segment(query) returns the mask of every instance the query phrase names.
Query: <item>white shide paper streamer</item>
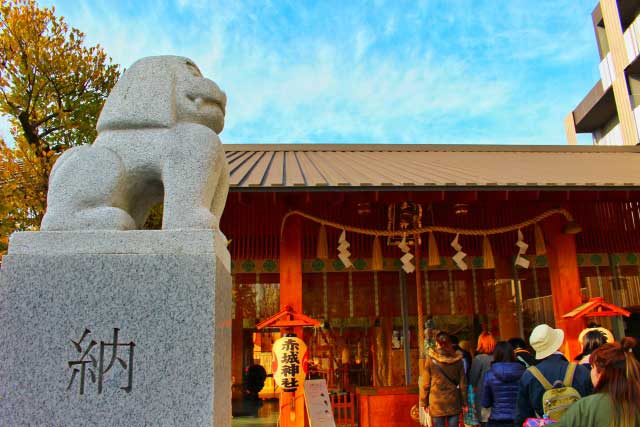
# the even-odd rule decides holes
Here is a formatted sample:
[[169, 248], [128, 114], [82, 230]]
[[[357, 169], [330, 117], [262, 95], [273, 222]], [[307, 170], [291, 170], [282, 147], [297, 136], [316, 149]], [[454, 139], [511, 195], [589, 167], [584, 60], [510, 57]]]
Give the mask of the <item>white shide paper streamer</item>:
[[400, 259], [403, 265], [402, 268], [407, 273], [412, 273], [415, 271], [415, 267], [411, 261], [415, 257], [409, 252], [410, 248], [406, 241], [406, 235], [403, 235], [403, 240], [397, 245], [404, 254]]
[[346, 232], [344, 229], [339, 237], [338, 244], [339, 242], [338, 249], [339, 252], [338, 257], [346, 268], [352, 267], [352, 264], [350, 260], [351, 252], [347, 249], [350, 247], [350, 243], [346, 239]]
[[462, 251], [462, 247], [459, 243], [459, 234], [456, 234], [455, 238], [450, 244], [457, 252], [452, 258], [454, 262], [459, 268], [459, 269], [464, 271], [468, 269], [468, 267], [464, 259], [468, 254]]
[[518, 253], [515, 260], [515, 264], [523, 268], [528, 269], [531, 262], [523, 256], [526, 252], [529, 245], [524, 242], [524, 237], [522, 231], [518, 228], [518, 240], [515, 245], [519, 247]]

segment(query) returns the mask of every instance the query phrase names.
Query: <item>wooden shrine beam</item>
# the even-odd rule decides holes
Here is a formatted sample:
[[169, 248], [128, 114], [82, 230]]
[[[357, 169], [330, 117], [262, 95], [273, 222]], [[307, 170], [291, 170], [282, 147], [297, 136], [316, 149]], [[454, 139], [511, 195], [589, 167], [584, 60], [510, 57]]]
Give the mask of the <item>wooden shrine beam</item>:
[[551, 191], [540, 191], [540, 201], [548, 202], [561, 203], [565, 203], [567, 200], [567, 196], [568, 192], [565, 190], [555, 190]]
[[572, 202], [595, 202], [599, 200], [600, 193], [598, 191], [588, 190], [582, 190], [580, 191], [571, 191], [569, 197]]
[[578, 340], [579, 333], [585, 326], [585, 319], [563, 319], [563, 315], [581, 304], [582, 300], [580, 289], [580, 279], [577, 258], [575, 239], [575, 235], [562, 233], [566, 221], [563, 217], [556, 215], [546, 219], [543, 223], [544, 230], [547, 242], [547, 255], [555, 322], [555, 327], [563, 330], [565, 334], [565, 340], [562, 350], [571, 361], [581, 350]]
[[478, 197], [481, 202], [501, 202], [509, 200], [509, 196], [508, 191], [504, 190], [493, 190], [491, 191], [480, 191]]
[[385, 187], [378, 187], [367, 189], [350, 188], [322, 191], [306, 188], [295, 191], [280, 191], [276, 189], [272, 191], [237, 191], [232, 188], [228, 203], [248, 207], [257, 203], [267, 203], [272, 206], [295, 200], [296, 206], [304, 210], [319, 203], [330, 203], [339, 206], [344, 203], [355, 204], [365, 202], [388, 204], [411, 200], [421, 203], [470, 203], [481, 202], [486, 203], [512, 201], [538, 201], [554, 203], [565, 203], [569, 201], [583, 202], [614, 201], [622, 202], [640, 200], [640, 191], [630, 187], [609, 188], [605, 187], [584, 187], [580, 186], [571, 188], [557, 186], [527, 187], [523, 186], [518, 188], [454, 187], [410, 187], [389, 189]]
[[299, 313], [303, 313], [302, 300], [302, 218], [295, 216], [288, 219], [282, 233], [280, 244], [280, 309], [282, 310], [287, 306], [291, 306], [293, 310]]
[[[414, 197], [415, 197], [413, 201], [425, 205], [429, 203], [436, 202], [442, 202], [445, 197], [445, 192], [441, 191], [413, 191]], [[407, 200], [409, 199], [404, 199]]]
[[618, 190], [616, 191], [602, 191], [600, 195], [600, 200], [605, 201], [614, 201], [623, 202], [628, 201], [630, 197], [631, 191], [623, 190]]
[[[280, 243], [280, 309], [283, 310], [287, 305], [292, 307], [297, 313], [303, 313], [302, 306], [302, 223], [300, 217], [294, 216], [288, 219], [282, 233]], [[304, 427], [305, 411], [303, 390], [300, 386], [294, 395], [295, 401], [295, 415], [292, 421], [291, 416], [291, 393], [281, 393], [280, 404], [280, 419], [279, 426], [284, 427]], [[294, 332], [298, 337], [302, 337], [302, 328], [294, 328]]]
[[446, 202], [457, 203], [470, 203], [478, 201], [478, 191], [469, 191], [464, 190], [460, 191], [451, 191], [446, 193], [445, 200]]
[[509, 192], [508, 197], [510, 201], [538, 201], [540, 198], [540, 190], [513, 190]]

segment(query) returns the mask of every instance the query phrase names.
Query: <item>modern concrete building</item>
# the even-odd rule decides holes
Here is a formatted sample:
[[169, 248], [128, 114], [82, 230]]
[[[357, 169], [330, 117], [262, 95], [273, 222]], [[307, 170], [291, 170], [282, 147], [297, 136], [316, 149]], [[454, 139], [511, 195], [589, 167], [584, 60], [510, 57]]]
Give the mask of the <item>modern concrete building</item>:
[[599, 67], [601, 78], [573, 111], [569, 113], [565, 120], [565, 128], [569, 144], [577, 144], [577, 133], [592, 133], [594, 145], [635, 145], [639, 142], [640, 120], [640, 0], [601, 0], [592, 13], [592, 19], [601, 62]]

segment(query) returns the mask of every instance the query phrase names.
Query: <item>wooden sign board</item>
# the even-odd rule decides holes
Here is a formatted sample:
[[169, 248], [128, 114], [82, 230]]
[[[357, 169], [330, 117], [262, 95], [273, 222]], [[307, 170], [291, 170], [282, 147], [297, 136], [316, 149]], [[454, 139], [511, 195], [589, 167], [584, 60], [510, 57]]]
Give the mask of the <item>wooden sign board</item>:
[[327, 388], [326, 380], [322, 379], [306, 380], [304, 383], [304, 393], [307, 411], [310, 427], [336, 427], [330, 397]]

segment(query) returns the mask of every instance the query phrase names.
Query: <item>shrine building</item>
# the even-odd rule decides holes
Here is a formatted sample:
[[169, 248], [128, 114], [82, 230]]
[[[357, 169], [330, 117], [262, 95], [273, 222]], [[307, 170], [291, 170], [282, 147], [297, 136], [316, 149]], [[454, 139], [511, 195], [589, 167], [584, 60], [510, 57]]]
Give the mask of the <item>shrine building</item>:
[[562, 317], [590, 298], [598, 297], [632, 312], [630, 318], [595, 318], [618, 336], [640, 334], [640, 177], [638, 173], [639, 146], [356, 145], [225, 145], [230, 173], [230, 191], [220, 227], [230, 241], [234, 299], [232, 374], [238, 383], [248, 365], [260, 364], [270, 372], [271, 346], [278, 331], [257, 331], [255, 325], [287, 306], [320, 322], [324, 327], [301, 330], [312, 361], [331, 388], [353, 391], [357, 388], [416, 387], [422, 322], [454, 334], [474, 346], [478, 333], [487, 329], [502, 340], [520, 336], [527, 339], [533, 327], [542, 322], [565, 330], [567, 339], [564, 351], [569, 355], [578, 354], [577, 336], [591, 318], [570, 319]]

